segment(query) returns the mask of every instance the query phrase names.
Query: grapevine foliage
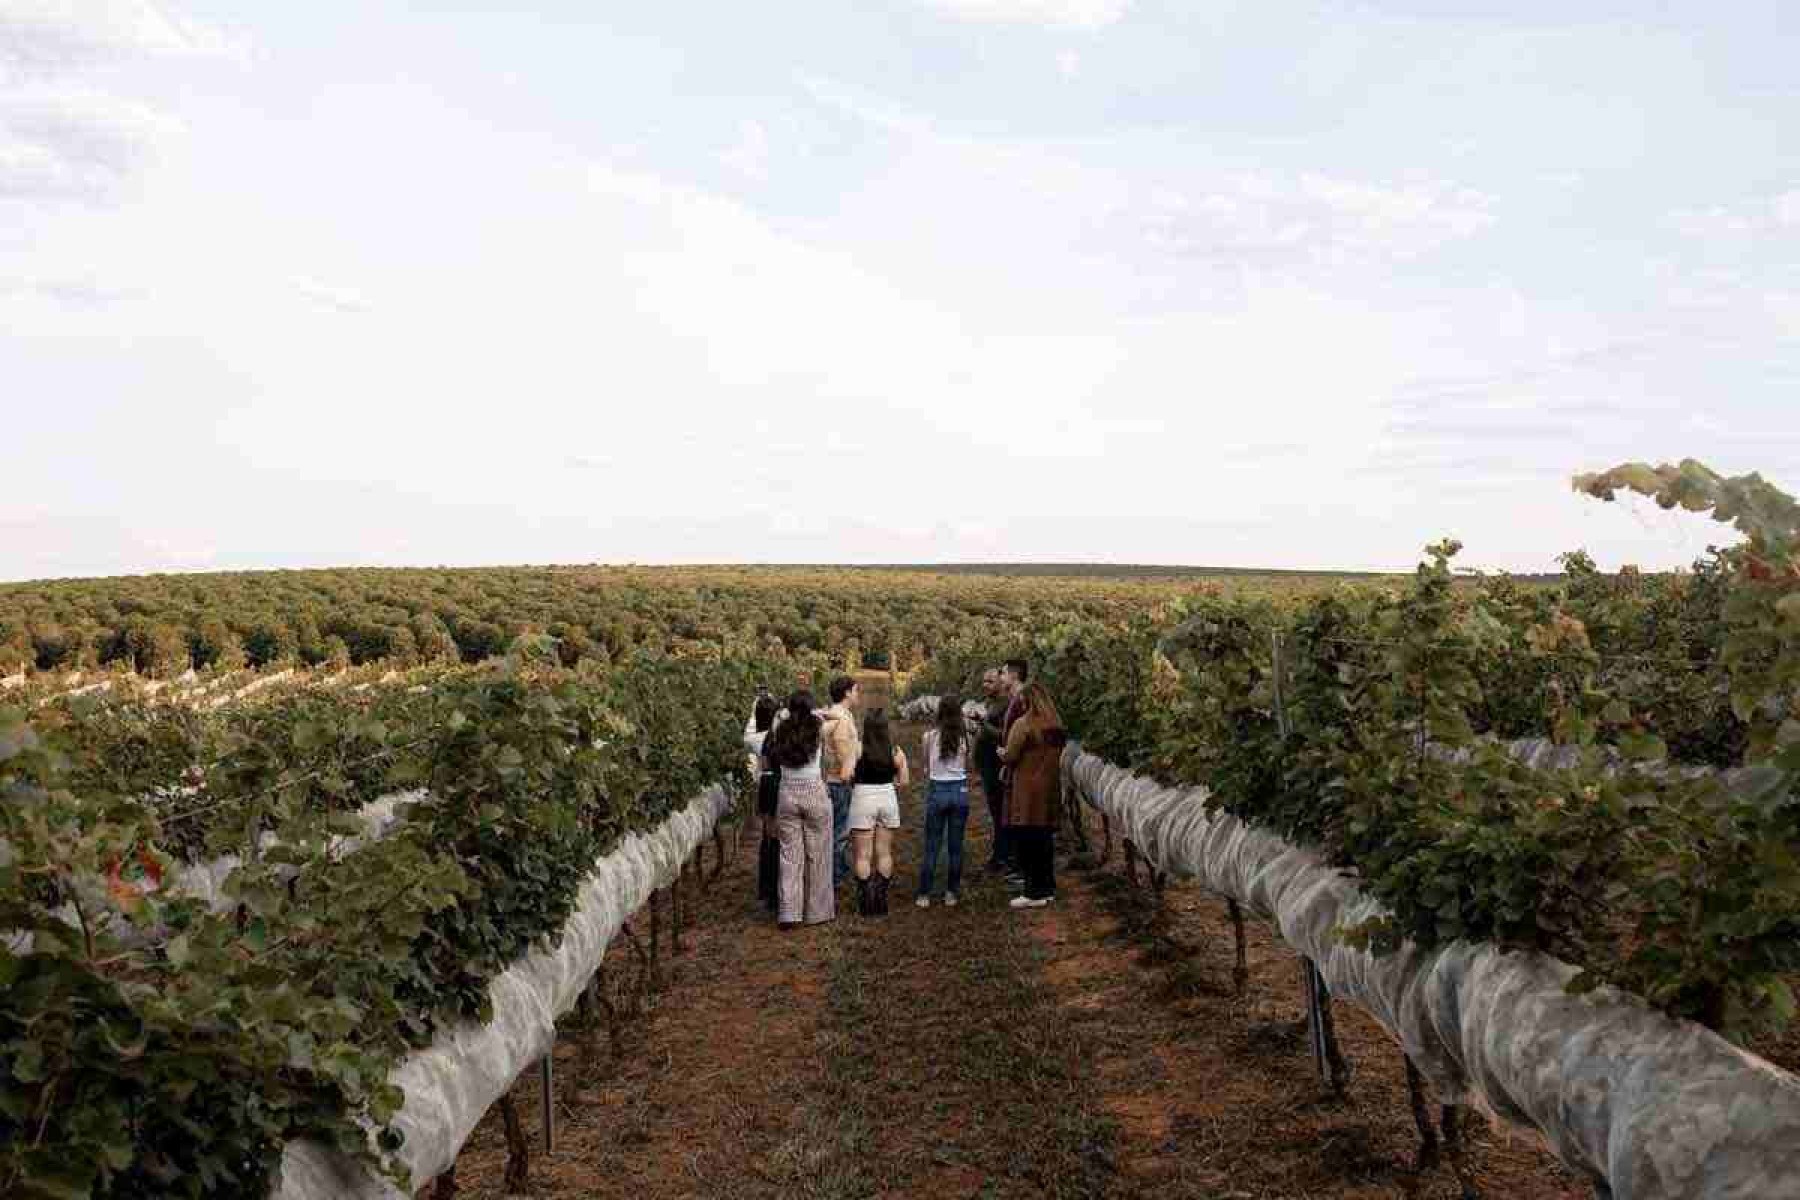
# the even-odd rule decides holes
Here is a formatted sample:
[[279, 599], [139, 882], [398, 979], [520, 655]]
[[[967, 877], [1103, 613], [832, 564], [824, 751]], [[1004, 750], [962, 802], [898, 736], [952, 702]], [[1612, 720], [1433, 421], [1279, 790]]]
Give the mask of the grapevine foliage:
[[[404, 1097], [386, 1080], [399, 1058], [450, 1022], [487, 1019], [489, 980], [568, 920], [582, 876], [628, 830], [652, 827], [706, 786], [744, 770], [737, 734], [753, 685], [778, 667], [737, 656], [636, 655], [603, 671], [562, 668], [551, 643], [523, 642], [507, 660], [373, 698], [314, 695], [277, 700], [219, 722], [120, 706], [89, 712], [0, 713], [0, 929], [10, 931], [0, 955], [0, 1194], [60, 1197], [233, 1197], [265, 1194], [285, 1140], [307, 1135], [376, 1160], [397, 1141], [389, 1122]], [[226, 885], [235, 906], [221, 913], [160, 886], [184, 854], [229, 849], [243, 858]], [[379, 791], [428, 788], [386, 836], [338, 853], [346, 811]], [[207, 816], [203, 839], [180, 832], [191, 813]], [[182, 787], [145, 789], [162, 770]], [[223, 749], [222, 763], [194, 757]]]
[[[1582, 552], [1565, 556], [1565, 578], [1553, 587], [1455, 574], [1456, 542], [1437, 543], [1405, 586], [1340, 588], [1307, 597], [1193, 595], [1147, 623], [1089, 621], [982, 644], [964, 644], [913, 685], [917, 691], [970, 687], [977, 669], [1013, 653], [1032, 659], [1086, 749], [1169, 782], [1206, 783], [1215, 805], [1322, 851], [1383, 903], [1388, 915], [1341, 933], [1379, 952], [1468, 938], [1557, 954], [1581, 966], [1575, 989], [1615, 982], [1665, 1010], [1740, 1037], [1785, 1025], [1794, 1015], [1789, 979], [1800, 967], [1800, 506], [1755, 475], [1729, 480], [1691, 462], [1659, 469], [1637, 464], [1577, 480], [1577, 488], [1605, 500], [1625, 488], [1735, 524], [1746, 541], [1712, 553], [1686, 575], [1601, 574]], [[1549, 739], [1564, 750], [1555, 769], [1535, 765], [1511, 739]]]
[[252, 667], [474, 663], [501, 654], [520, 637], [548, 634], [563, 665], [606, 664], [644, 650], [691, 654], [722, 647], [736, 654], [820, 655], [836, 667], [914, 669], [960, 634], [1046, 627], [1068, 617], [1122, 619], [1148, 595], [1178, 595], [1190, 585], [1177, 580], [1040, 579], [882, 570], [875, 584], [834, 571], [788, 568], [549, 567], [442, 570], [360, 569], [215, 574], [197, 584], [191, 577], [163, 576], [0, 584], [0, 677], [26, 670], [47, 675], [123, 671], [158, 680], [176, 680], [190, 669], [212, 675]]

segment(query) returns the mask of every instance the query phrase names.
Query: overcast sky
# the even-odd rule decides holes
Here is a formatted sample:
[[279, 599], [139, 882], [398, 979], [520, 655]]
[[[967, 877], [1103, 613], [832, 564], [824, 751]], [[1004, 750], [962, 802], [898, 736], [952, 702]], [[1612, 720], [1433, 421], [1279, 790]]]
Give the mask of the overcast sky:
[[605, 4], [539, 1], [537, 16], [496, 15], [473, 5], [0, 0], [0, 578], [300, 565], [554, 562], [1073, 560], [1321, 567], [1408, 566], [1434, 537], [1460, 536], [1470, 565], [1538, 570], [1579, 544], [1605, 562], [1684, 563], [1720, 533], [1705, 522], [1576, 498], [1568, 474], [1629, 459], [1685, 456], [1800, 487], [1800, 18], [1791, 0], [1764, 3], [1031, 0]]

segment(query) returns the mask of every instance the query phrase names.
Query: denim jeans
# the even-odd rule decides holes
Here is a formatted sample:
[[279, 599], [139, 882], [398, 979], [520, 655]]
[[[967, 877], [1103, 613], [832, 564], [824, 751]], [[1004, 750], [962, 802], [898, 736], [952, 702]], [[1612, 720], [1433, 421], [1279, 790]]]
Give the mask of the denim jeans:
[[968, 782], [931, 780], [924, 814], [924, 846], [918, 893], [922, 896], [931, 894], [940, 845], [948, 839], [947, 892], [956, 893], [961, 891], [964, 834], [969, 814]]
[[840, 884], [849, 873], [850, 867], [848, 852], [849, 830], [849, 814], [853, 785], [849, 782], [829, 782], [827, 788], [831, 800], [832, 820], [832, 840], [833, 884]]

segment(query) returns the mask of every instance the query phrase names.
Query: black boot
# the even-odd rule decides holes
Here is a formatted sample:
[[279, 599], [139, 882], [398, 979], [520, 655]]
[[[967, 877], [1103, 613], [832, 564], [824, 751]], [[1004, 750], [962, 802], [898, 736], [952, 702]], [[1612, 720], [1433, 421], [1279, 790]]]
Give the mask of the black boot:
[[871, 916], [875, 914], [873, 887], [873, 880], [869, 878], [857, 878], [856, 883], [857, 894], [856, 903], [856, 909], [860, 916]]
[[759, 844], [758, 881], [758, 894], [763, 906], [773, 913], [778, 907], [779, 847], [779, 841], [774, 838], [764, 837]]
[[891, 876], [878, 874], [873, 877], [873, 890], [876, 915], [884, 916], [889, 914], [889, 888], [892, 881]]

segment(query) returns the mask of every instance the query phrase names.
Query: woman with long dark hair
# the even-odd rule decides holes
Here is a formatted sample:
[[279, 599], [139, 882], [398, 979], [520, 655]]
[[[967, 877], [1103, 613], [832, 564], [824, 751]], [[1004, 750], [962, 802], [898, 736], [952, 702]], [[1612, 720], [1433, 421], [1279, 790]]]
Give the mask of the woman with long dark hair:
[[969, 749], [961, 698], [952, 694], [940, 698], [933, 727], [923, 735], [923, 752], [929, 778], [923, 830], [923, 848], [916, 902], [918, 907], [929, 908], [940, 845], [947, 842], [948, 854], [946, 887], [941, 899], [948, 908], [957, 905], [963, 866], [963, 842], [969, 814], [968, 775]]
[[1024, 881], [1024, 894], [1011, 900], [1013, 908], [1036, 908], [1048, 905], [1055, 895], [1054, 862], [1054, 834], [1061, 815], [1061, 754], [1068, 737], [1056, 708], [1042, 682], [1032, 681], [1022, 691], [1023, 712], [1013, 723], [1000, 757], [1012, 771], [1005, 798], [1005, 823], [1012, 835]]
[[848, 825], [853, 848], [853, 866], [858, 888], [859, 910], [865, 915], [886, 915], [893, 870], [892, 844], [895, 832], [901, 827], [897, 786], [906, 786], [910, 781], [905, 753], [893, 744], [889, 722], [884, 709], [877, 708], [869, 714], [864, 726], [860, 756], [855, 767]]
[[774, 912], [778, 904], [779, 840], [777, 833], [777, 810], [780, 773], [769, 753], [768, 739], [775, 722], [777, 704], [773, 696], [765, 692], [758, 696], [752, 714], [752, 729], [745, 737], [746, 746], [751, 750], [756, 784], [756, 823], [760, 830], [757, 885], [758, 896], [765, 907]]
[[832, 921], [836, 913], [831, 861], [832, 811], [821, 768], [821, 724], [811, 692], [800, 690], [788, 699], [786, 714], [768, 738], [769, 754], [780, 773], [776, 809], [779, 850], [777, 917], [783, 929]]

